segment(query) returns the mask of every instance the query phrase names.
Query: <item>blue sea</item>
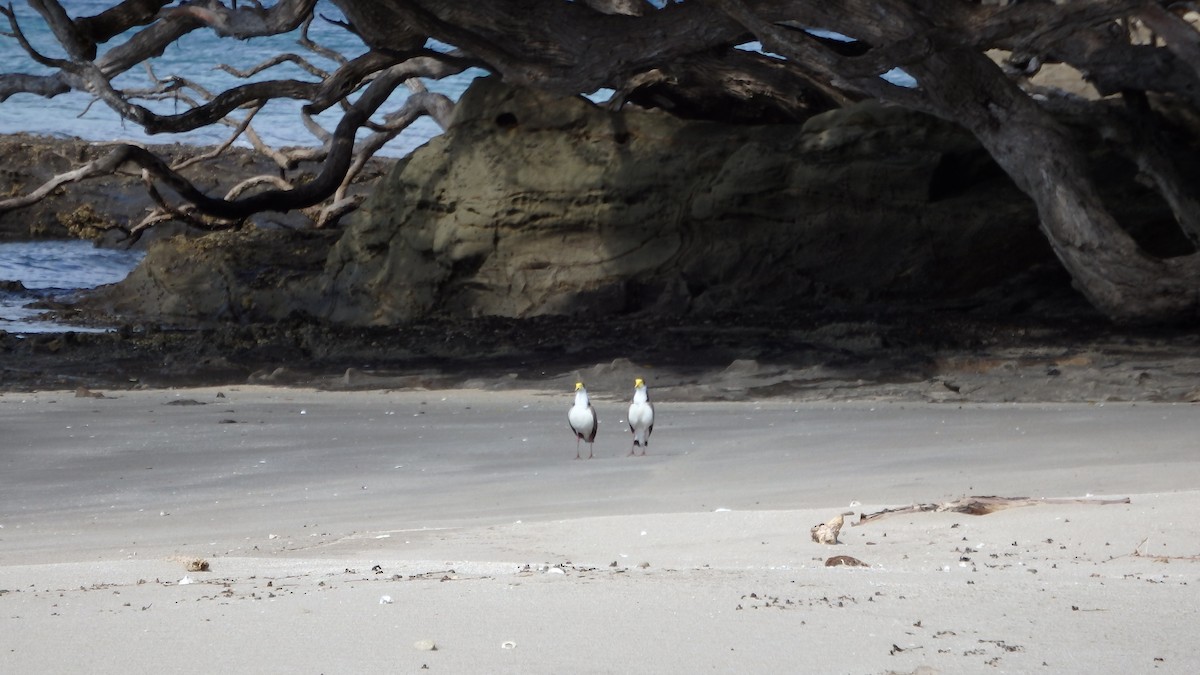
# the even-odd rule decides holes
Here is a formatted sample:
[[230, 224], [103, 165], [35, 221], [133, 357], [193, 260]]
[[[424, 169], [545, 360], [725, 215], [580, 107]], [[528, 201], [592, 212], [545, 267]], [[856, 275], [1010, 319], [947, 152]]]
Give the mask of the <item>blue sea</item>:
[[102, 329], [62, 325], [42, 318], [43, 310], [28, 307], [29, 303], [48, 298], [63, 298], [81, 290], [122, 281], [145, 254], [141, 251], [98, 248], [86, 240], [0, 243], [0, 281], [19, 281], [25, 291], [0, 289], [0, 330], [16, 334], [59, 332], [66, 330], [93, 331]]

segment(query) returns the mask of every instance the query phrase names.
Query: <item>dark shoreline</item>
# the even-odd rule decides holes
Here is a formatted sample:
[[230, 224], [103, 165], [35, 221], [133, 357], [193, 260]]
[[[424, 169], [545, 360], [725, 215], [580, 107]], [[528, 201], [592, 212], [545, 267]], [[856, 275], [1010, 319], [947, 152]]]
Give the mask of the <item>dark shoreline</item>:
[[779, 397], [797, 400], [888, 400], [950, 402], [1157, 401], [1193, 402], [1200, 399], [1200, 337], [1186, 330], [1116, 328], [1101, 319], [1081, 317], [1056, 321], [999, 319], [956, 313], [866, 315], [843, 313], [724, 317], [701, 321], [637, 317], [592, 322], [566, 317], [523, 319], [432, 319], [401, 327], [350, 328], [307, 321], [188, 330], [127, 326], [111, 333], [72, 333], [17, 336], [0, 333], [0, 391], [75, 390], [93, 391], [254, 384], [339, 390], [368, 390], [453, 388], [563, 390], [576, 378], [620, 384], [631, 371], [646, 373], [662, 400], [741, 400]]

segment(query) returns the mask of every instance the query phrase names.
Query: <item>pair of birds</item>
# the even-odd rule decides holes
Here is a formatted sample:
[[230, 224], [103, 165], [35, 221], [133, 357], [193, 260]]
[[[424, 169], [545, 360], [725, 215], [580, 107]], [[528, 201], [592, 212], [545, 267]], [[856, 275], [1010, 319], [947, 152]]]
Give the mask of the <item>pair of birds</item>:
[[[642, 378], [636, 378], [634, 384], [635, 388], [632, 401], [628, 412], [627, 420], [633, 439], [629, 456], [634, 456], [637, 448], [641, 447], [641, 456], [645, 456], [648, 439], [654, 426], [654, 406], [649, 400], [646, 386]], [[575, 403], [568, 413], [569, 424], [577, 439], [577, 454], [576, 459], [580, 459], [580, 442], [587, 442], [589, 446], [589, 459], [593, 458], [592, 447], [598, 428], [598, 421], [595, 409], [591, 404], [583, 382], [577, 382], [575, 386]]]

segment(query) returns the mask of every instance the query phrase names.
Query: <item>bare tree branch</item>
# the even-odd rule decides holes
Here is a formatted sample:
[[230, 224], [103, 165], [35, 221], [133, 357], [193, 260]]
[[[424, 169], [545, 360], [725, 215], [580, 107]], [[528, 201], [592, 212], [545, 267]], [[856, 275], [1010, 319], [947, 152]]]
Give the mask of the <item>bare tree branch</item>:
[[240, 39], [284, 33], [296, 29], [311, 15], [317, 0], [281, 0], [269, 8], [255, 7], [228, 8], [214, 0], [198, 2], [163, 11], [162, 18], [168, 20], [179, 17], [187, 17], [213, 29], [218, 35]]
[[[670, 59], [716, 47], [737, 45], [751, 38], [747, 30], [721, 13], [701, 3], [668, 4], [665, 8], [640, 17], [601, 14], [579, 3], [546, 2], [537, 0], [476, 0], [472, 2], [395, 0], [386, 4], [393, 13], [391, 25], [404, 24], [459, 48], [490, 65], [512, 83], [564, 94], [594, 91], [606, 87], [616, 87], [635, 74]], [[375, 25], [355, 25], [368, 44], [385, 41]], [[538, 16], [538, 22], [527, 21], [529, 16]], [[620, 35], [619, 46], [612, 38]]]
[[309, 29], [314, 18], [310, 15], [305, 20], [301, 26], [301, 33], [298, 42], [301, 46], [316, 54], [336, 63], [340, 66], [344, 66], [350, 59], [335, 50], [327, 48], [312, 40], [309, 36]]
[[96, 45], [87, 39], [70, 18], [63, 7], [55, 0], [28, 0], [29, 5], [45, 19], [59, 42], [66, 51], [71, 61], [93, 61], [96, 57]]
[[259, 104], [249, 111], [237, 125], [233, 133], [228, 137], [226, 141], [207, 152], [173, 164], [171, 168], [177, 172], [195, 164], [213, 159], [219, 156], [229, 148], [246, 130], [255, 116], [261, 111], [263, 104]]
[[278, 176], [262, 175], [249, 178], [239, 183], [233, 187], [225, 194], [224, 199], [227, 201], [234, 201], [239, 198], [242, 194], [261, 185], [271, 185], [277, 190], [287, 192], [293, 189], [292, 184]]
[[227, 64], [219, 64], [216, 68], [239, 78], [244, 79], [251, 77], [259, 73], [284, 63], [293, 63], [310, 74], [320, 78], [328, 78], [328, 73], [296, 54], [287, 53], [274, 56], [246, 70], [239, 70]]
[[156, 156], [140, 147], [128, 145], [119, 146], [118, 151], [124, 153], [120, 160], [136, 162], [160, 181], [206, 214], [228, 220], [238, 220], [262, 211], [283, 211], [311, 206], [333, 194], [348, 171], [353, 159], [355, 133], [405, 79], [402, 69], [394, 70], [390, 69], [380, 75], [363, 93], [344, 115], [334, 134], [329, 153], [320, 172], [312, 181], [290, 190], [270, 190], [233, 201], [206, 196]]
[[318, 114], [336, 104], [358, 88], [374, 74], [384, 69], [401, 63], [406, 70], [408, 77], [420, 77], [432, 79], [443, 79], [460, 73], [479, 64], [476, 60], [464, 57], [459, 53], [443, 54], [421, 49], [421, 55], [403, 59], [389, 53], [369, 52], [347, 63], [324, 82], [321, 89], [304, 108], [307, 113]]
[[92, 17], [82, 17], [75, 20], [78, 32], [82, 38], [93, 44], [103, 43], [133, 27], [145, 25], [154, 21], [160, 9], [172, 0], [127, 0]]
[[1196, 75], [1200, 77], [1200, 33], [1180, 17], [1159, 5], [1151, 3], [1142, 3], [1136, 14], [1147, 26], [1165, 40], [1166, 48]]
[[44, 66], [61, 69], [70, 65], [69, 61], [47, 57], [38, 52], [29, 42], [19, 25], [11, 7], [0, 6], [0, 13], [7, 18], [12, 32], [8, 34], [18, 40], [19, 46], [37, 63]]
[[444, 128], [448, 125], [454, 103], [446, 96], [429, 92], [418, 81], [411, 79], [407, 82], [414, 92], [406, 101], [402, 108], [387, 115], [384, 124], [380, 126], [380, 130], [359, 144], [355, 149], [355, 160], [334, 195], [335, 201], [343, 201], [346, 197], [346, 192], [350, 184], [374, 155], [388, 142], [422, 116], [428, 115]]
[[348, 196], [330, 203], [320, 209], [314, 218], [314, 227], [320, 229], [334, 226], [341, 218], [357, 209], [362, 201], [362, 196]]
[[[844, 91], [848, 90], [862, 97], [876, 97], [895, 100], [915, 109], [928, 109], [919, 91], [902, 88], [883, 80], [880, 76], [894, 65], [893, 61], [882, 59], [851, 60], [836, 54], [802, 30], [789, 29], [765, 19], [739, 0], [712, 0], [714, 4], [736, 19], [756, 36], [768, 50], [782, 54], [811, 74], [811, 81], [836, 100], [845, 100]], [[905, 61], [915, 58], [910, 45], [905, 45]], [[928, 55], [928, 45], [922, 44], [916, 48]]]
[[114, 151], [87, 163], [74, 170], [55, 176], [34, 190], [24, 195], [3, 200], [0, 200], [0, 213], [19, 209], [39, 201], [61, 186], [99, 176], [113, 174], [126, 160], [124, 154], [118, 151]]
[[0, 74], [0, 104], [9, 99], [12, 95], [20, 93], [27, 93], [50, 98], [69, 92], [72, 88], [56, 75], [41, 76], [37, 75], [15, 74]]
[[290, 170], [296, 166], [297, 159], [266, 144], [253, 128], [247, 128], [244, 133], [245, 137], [256, 151], [270, 159], [273, 162], [283, 171]]

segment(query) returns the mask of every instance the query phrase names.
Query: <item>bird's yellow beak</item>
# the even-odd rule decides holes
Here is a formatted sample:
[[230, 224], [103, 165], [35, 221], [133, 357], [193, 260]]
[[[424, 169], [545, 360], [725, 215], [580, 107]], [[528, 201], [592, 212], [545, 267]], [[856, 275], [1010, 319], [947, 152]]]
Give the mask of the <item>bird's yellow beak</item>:
[[577, 391], [582, 390], [584, 386], [582, 382], [577, 382], [575, 386], [575, 390]]
[[636, 378], [635, 381], [635, 388], [644, 386], [644, 382], [642, 378]]

